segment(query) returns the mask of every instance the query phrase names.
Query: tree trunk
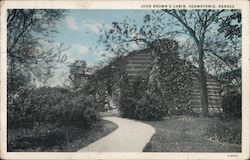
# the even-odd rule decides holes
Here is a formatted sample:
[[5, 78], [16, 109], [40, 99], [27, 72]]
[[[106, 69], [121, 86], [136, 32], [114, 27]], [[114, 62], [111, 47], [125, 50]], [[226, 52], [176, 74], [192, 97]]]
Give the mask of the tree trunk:
[[65, 127], [65, 137], [66, 139], [67, 145], [68, 147], [70, 142], [69, 139], [69, 134], [68, 125], [65, 125], [68, 127]]
[[208, 103], [207, 84], [206, 86], [206, 73], [204, 65], [204, 61], [203, 59], [204, 57], [204, 53], [202, 49], [200, 47], [199, 49], [199, 62], [198, 60], [199, 66], [199, 80], [200, 86], [201, 102], [202, 112], [202, 116], [207, 117], [209, 116]]

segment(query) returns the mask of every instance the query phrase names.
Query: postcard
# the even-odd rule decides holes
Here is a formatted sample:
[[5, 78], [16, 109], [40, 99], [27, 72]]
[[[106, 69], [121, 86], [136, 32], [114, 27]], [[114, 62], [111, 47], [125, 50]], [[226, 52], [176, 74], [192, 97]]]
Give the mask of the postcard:
[[0, 153], [1, 159], [237, 159], [250, 159], [249, 128], [249, 82], [250, 78], [249, 35], [249, 1], [238, 0], [224, 1], [173, 0], [169, 1], [157, 0], [153, 1], [125, 0], [121, 1], [109, 0], [96, 0], [92, 1], [84, 0], [47, 0], [43, 1], [37, 0], [1, 1], [1, 99], [1, 148]]

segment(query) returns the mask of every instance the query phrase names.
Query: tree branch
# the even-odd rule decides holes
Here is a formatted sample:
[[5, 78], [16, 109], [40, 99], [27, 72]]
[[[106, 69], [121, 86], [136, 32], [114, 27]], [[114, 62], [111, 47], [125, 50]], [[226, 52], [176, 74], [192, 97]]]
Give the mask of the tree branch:
[[162, 10], [165, 12], [171, 15], [177, 19], [188, 31], [190, 34], [190, 36], [192, 36], [197, 44], [199, 44], [199, 40], [197, 39], [195, 31], [189, 26], [187, 25], [189, 24], [185, 23], [175, 10], [172, 10], [173, 13], [171, 13], [171, 10]]
[[232, 72], [233, 69], [229, 63], [225, 61], [222, 57], [217, 54], [216, 53], [216, 52], [211, 49], [204, 49], [204, 51], [208, 51], [206, 52], [210, 53], [215, 56], [225, 64], [226, 64], [226, 65]]

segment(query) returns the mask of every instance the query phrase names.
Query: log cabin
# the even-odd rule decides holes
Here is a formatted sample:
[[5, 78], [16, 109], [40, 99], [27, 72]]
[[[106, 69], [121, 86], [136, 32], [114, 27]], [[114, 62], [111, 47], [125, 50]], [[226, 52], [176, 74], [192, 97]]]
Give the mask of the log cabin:
[[[149, 76], [150, 71], [152, 63], [151, 64], [152, 58], [152, 51], [149, 49], [145, 49], [141, 50], [132, 52], [126, 56], [127, 61], [126, 68], [127, 74], [132, 77], [135, 76], [142, 76], [144, 77]], [[206, 72], [206, 80], [208, 94], [209, 110], [209, 114], [212, 115], [218, 113], [222, 113], [223, 111], [222, 106], [221, 89], [221, 85], [219, 81], [214, 77]], [[202, 108], [201, 104], [201, 100], [199, 86], [199, 82], [197, 76], [193, 75], [192, 76], [192, 90], [190, 104], [191, 102], [191, 107], [194, 113], [201, 114]], [[193, 74], [194, 73], [198, 73], [198, 69], [196, 67], [192, 67]]]

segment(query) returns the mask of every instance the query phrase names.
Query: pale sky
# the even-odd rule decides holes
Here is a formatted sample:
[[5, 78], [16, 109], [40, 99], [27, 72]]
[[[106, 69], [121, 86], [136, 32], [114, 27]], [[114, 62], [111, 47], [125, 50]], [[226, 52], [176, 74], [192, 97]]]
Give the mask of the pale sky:
[[[102, 27], [102, 29], [107, 29], [111, 28], [113, 22], [121, 22], [127, 17], [135, 20], [138, 25], [143, 24], [143, 16], [152, 11], [148, 10], [89, 10], [76, 9], [72, 10], [68, 10], [68, 13], [64, 20], [60, 21], [57, 25], [58, 31], [60, 33], [54, 34], [53, 38], [56, 43], [64, 43], [65, 47], [70, 46], [70, 49], [65, 52], [67, 56], [67, 62], [71, 63], [77, 60], [85, 60], [88, 66], [92, 66], [98, 63], [102, 59], [101, 55], [104, 53], [108, 55], [110, 54], [103, 50], [94, 51], [90, 49], [96, 47], [99, 36], [99, 31]], [[48, 85], [53, 86], [61, 85], [61, 84], [68, 75], [69, 73], [68, 68], [65, 64], [57, 65], [58, 69], [55, 72], [55, 76], [49, 80]]]
[[[98, 50], [94, 50], [98, 43], [97, 42], [99, 38], [99, 33], [100, 29], [109, 30], [112, 26], [112, 22], [123, 22], [126, 17], [128, 17], [133, 20], [135, 20], [135, 25], [140, 26], [143, 24], [144, 16], [148, 14], [152, 13], [152, 10], [99, 10], [77, 9], [68, 10], [67, 16], [61, 21], [57, 23], [58, 33], [53, 36], [53, 40], [57, 43], [63, 43], [66, 47], [70, 46], [70, 49], [69, 49], [63, 53], [67, 55], [67, 62], [68, 64], [72, 63], [76, 60], [84, 60], [87, 62], [87, 66], [92, 66], [98, 64], [103, 57], [101, 56], [104, 52], [109, 58], [112, 54], [108, 52], [101, 48], [98, 48]], [[61, 85], [64, 80], [68, 77], [69, 73], [69, 67], [65, 64], [60, 64], [55, 67], [59, 68], [55, 71], [55, 75], [48, 82], [48, 86], [54, 86]], [[176, 37], [178, 41], [186, 41], [188, 37], [187, 35], [183, 35]], [[173, 27], [168, 26], [164, 29], [178, 29], [178, 26]]]

